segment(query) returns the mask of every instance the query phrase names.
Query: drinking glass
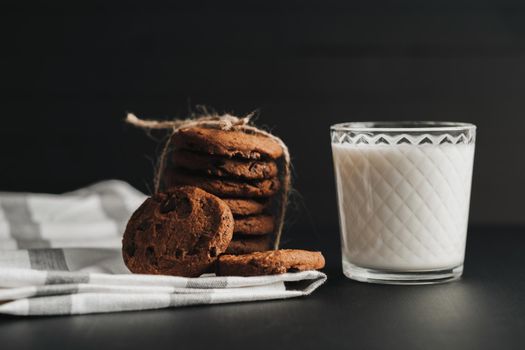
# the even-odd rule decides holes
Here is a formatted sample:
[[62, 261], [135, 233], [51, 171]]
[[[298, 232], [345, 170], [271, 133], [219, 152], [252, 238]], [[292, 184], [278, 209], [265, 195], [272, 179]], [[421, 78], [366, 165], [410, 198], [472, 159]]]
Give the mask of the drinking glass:
[[349, 278], [360, 281], [399, 284], [422, 284], [449, 281], [459, 278], [462, 274], [465, 250], [475, 143], [476, 126], [472, 124], [451, 122], [349, 122], [331, 126], [331, 142], [336, 181], [341, 239], [343, 272]]

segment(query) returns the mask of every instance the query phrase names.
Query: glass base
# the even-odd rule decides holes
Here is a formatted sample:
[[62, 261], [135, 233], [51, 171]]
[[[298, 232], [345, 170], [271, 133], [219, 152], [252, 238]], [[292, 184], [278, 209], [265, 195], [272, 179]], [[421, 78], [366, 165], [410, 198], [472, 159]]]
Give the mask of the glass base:
[[448, 282], [456, 280], [460, 278], [463, 272], [463, 264], [451, 268], [435, 270], [409, 271], [403, 272], [388, 270], [371, 269], [359, 267], [346, 261], [343, 261], [343, 272], [345, 276], [356, 281], [381, 284], [411, 285], [434, 284]]

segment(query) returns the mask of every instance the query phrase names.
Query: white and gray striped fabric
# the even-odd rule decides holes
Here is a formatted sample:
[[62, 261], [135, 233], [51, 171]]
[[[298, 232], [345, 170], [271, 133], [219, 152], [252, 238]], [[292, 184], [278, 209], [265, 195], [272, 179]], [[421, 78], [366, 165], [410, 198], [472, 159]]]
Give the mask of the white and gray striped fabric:
[[6, 193], [0, 193], [0, 314], [27, 315], [65, 315], [155, 309], [189, 305], [226, 303], [289, 298], [308, 295], [326, 281], [326, 275], [317, 271], [310, 271], [271, 276], [251, 277], [217, 277], [213, 275], [191, 278], [130, 274], [123, 263], [120, 250], [122, 233], [126, 223], [133, 211], [142, 203], [146, 196], [124, 182], [112, 180], [98, 183], [83, 189], [61, 195]]

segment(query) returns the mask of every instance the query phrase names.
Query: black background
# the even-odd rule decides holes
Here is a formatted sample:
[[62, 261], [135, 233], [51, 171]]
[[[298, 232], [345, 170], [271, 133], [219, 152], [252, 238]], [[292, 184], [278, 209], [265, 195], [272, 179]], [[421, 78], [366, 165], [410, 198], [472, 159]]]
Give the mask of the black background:
[[259, 124], [269, 128], [289, 145], [294, 161], [296, 196], [291, 231], [322, 241], [324, 228], [338, 224], [329, 137], [329, 125], [339, 122], [361, 120], [453, 120], [477, 123], [478, 133], [470, 222], [477, 224], [524, 224], [523, 137], [525, 106], [525, 5], [520, 1], [328, 1], [167, 1], [163, 3], [118, 1], [71, 2], [30, 4], [16, 1], [2, 2], [0, 14], [1, 47], [0, 96], [0, 190], [62, 193], [106, 178], [124, 179], [147, 193], [151, 188], [153, 160], [159, 149], [158, 142], [122, 122], [127, 110], [148, 118], [185, 117], [195, 105], [207, 105], [219, 111], [243, 114], [260, 108]]

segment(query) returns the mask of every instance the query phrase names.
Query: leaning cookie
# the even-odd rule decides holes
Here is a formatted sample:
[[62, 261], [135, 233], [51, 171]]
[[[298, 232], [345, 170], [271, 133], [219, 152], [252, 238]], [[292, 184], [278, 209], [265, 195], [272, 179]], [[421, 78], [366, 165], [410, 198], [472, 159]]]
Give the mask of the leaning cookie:
[[262, 197], [269, 197], [277, 193], [280, 188], [280, 183], [278, 178], [274, 178], [258, 181], [244, 182], [219, 178], [206, 177], [190, 174], [181, 169], [176, 168], [174, 169], [168, 169], [165, 174], [166, 187], [170, 187], [178, 185], [187, 185], [196, 186], [201, 188], [220, 197], [239, 197], [243, 198]]
[[174, 150], [172, 153], [172, 160], [175, 166], [190, 170], [197, 171], [206, 175], [210, 175], [222, 177], [228, 177], [241, 178], [249, 180], [257, 180], [271, 178], [277, 176], [278, 172], [277, 164], [271, 160], [266, 161], [256, 160], [248, 160], [234, 159], [221, 156], [216, 156], [182, 150]]
[[216, 274], [220, 276], [253, 276], [279, 274], [317, 269], [323, 268], [325, 264], [324, 256], [319, 252], [313, 252], [302, 250], [296, 250], [286, 249], [284, 250], [276, 250], [264, 252], [258, 252], [241, 255], [221, 255], [217, 262]]
[[274, 222], [274, 218], [269, 215], [256, 215], [252, 216], [240, 217], [235, 217], [234, 230], [234, 234], [255, 235], [265, 235], [273, 232], [275, 227]]
[[181, 128], [172, 136], [171, 140], [175, 148], [201, 152], [214, 155], [218, 155], [230, 157], [240, 157], [250, 159], [277, 159], [283, 155], [283, 149], [277, 141], [267, 136], [236, 130], [224, 130], [212, 128], [200, 127]]
[[218, 256], [226, 250], [232, 238], [234, 223], [231, 211], [225, 203], [215, 196], [195, 187], [186, 186], [172, 189], [165, 193], [158, 193], [144, 202], [131, 217], [128, 223], [124, 234], [122, 251], [125, 264], [131, 272], [145, 274], [157, 274], [192, 277], [196, 277], [211, 270]]

